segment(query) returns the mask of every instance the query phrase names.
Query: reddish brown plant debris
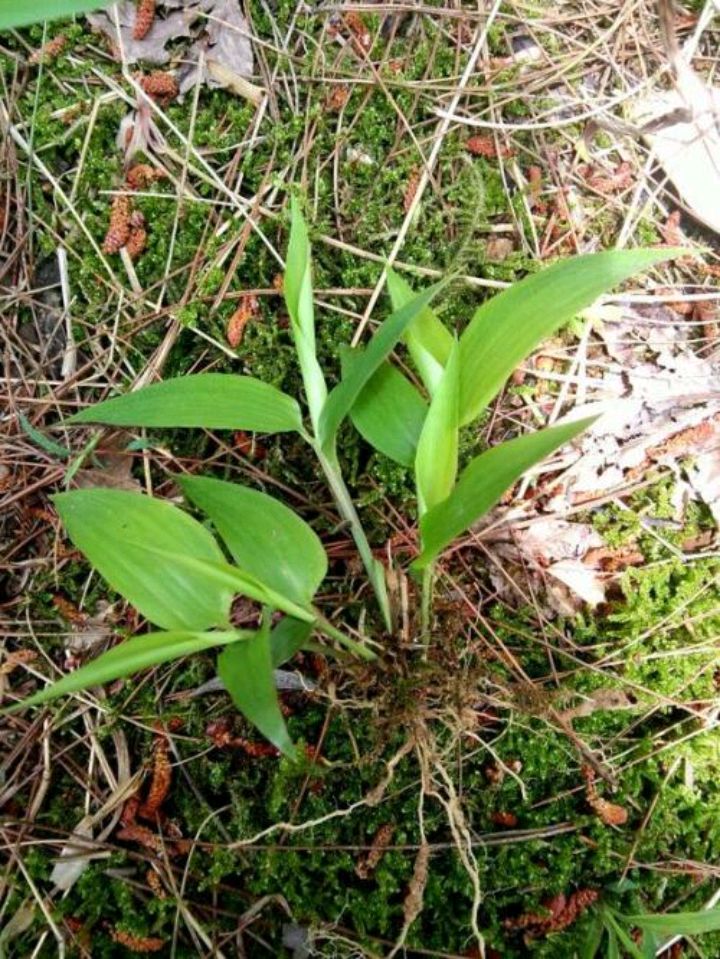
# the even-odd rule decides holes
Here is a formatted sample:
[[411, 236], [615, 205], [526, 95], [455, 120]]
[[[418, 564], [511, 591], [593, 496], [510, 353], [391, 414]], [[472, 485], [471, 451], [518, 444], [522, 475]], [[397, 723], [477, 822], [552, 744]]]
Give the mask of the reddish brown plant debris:
[[353, 45], [362, 53], [368, 53], [372, 46], [372, 37], [370, 32], [367, 27], [363, 18], [359, 13], [352, 11], [347, 13], [343, 17], [343, 24], [346, 30], [351, 36], [353, 40]]
[[144, 92], [153, 99], [160, 105], [166, 105], [178, 96], [179, 90], [178, 83], [174, 75], [168, 72], [160, 71], [153, 71], [152, 73], [139, 77], [139, 83]]
[[537, 938], [561, 931], [574, 923], [581, 914], [598, 899], [598, 892], [589, 888], [572, 893], [568, 899], [562, 893], [543, 903], [544, 913], [527, 913], [515, 918], [505, 920], [503, 924], [508, 930], [525, 930], [527, 939]]
[[156, 834], [149, 828], [136, 823], [132, 823], [115, 832], [116, 838], [124, 841], [135, 842], [157, 853], [161, 852], [164, 845], [160, 836]]
[[507, 158], [514, 155], [514, 150], [508, 145], [497, 142], [494, 137], [487, 135], [477, 135], [469, 138], [466, 142], [465, 147], [471, 154], [488, 158]]
[[138, 41], [144, 39], [152, 27], [155, 17], [155, 0], [138, 0], [133, 31], [133, 39]]
[[627, 161], [622, 161], [611, 174], [603, 170], [595, 170], [591, 167], [585, 167], [580, 171], [589, 187], [604, 195], [611, 195], [625, 190], [632, 186], [635, 178], [631, 164]]
[[0, 665], [0, 676], [5, 676], [9, 675], [20, 666], [31, 662], [37, 659], [37, 653], [31, 650], [16, 650], [6, 654], [4, 660]]
[[163, 900], [167, 898], [167, 894], [160, 877], [156, 871], [152, 868], [149, 868], [146, 874], [146, 880], [147, 884], [157, 899]]
[[686, 428], [671, 436], [661, 444], [648, 448], [647, 456], [650, 461], [657, 461], [666, 458], [678, 459], [692, 454], [713, 443], [717, 436], [720, 425], [720, 413], [696, 426]]
[[645, 557], [640, 551], [629, 546], [616, 549], [603, 546], [590, 548], [582, 558], [583, 564], [602, 571], [610, 573], [618, 572], [632, 566], [641, 566], [645, 561]]
[[349, 86], [344, 84], [337, 84], [332, 87], [326, 98], [325, 105], [327, 111], [336, 113], [343, 109], [347, 103], [351, 94], [351, 90]]
[[154, 820], [158, 814], [162, 805], [167, 797], [171, 784], [172, 772], [169, 757], [169, 742], [167, 736], [159, 723], [155, 724], [156, 735], [153, 752], [153, 765], [151, 782], [146, 799], [139, 806], [137, 812], [140, 817], [149, 820]]
[[396, 827], [392, 823], [388, 823], [381, 826], [375, 834], [371, 843], [371, 847], [368, 851], [359, 861], [356, 865], [355, 870], [356, 875], [362, 879], [369, 879], [372, 875], [383, 857], [392, 839]]
[[51, 601], [61, 617], [67, 622], [73, 625], [78, 626], [84, 625], [88, 617], [83, 613], [69, 600], [60, 594], [54, 594]]
[[147, 244], [147, 231], [141, 226], [133, 226], [130, 231], [130, 235], [126, 244], [126, 249], [130, 259], [134, 261], [139, 258], [146, 248]]
[[588, 804], [602, 822], [606, 825], [617, 826], [624, 825], [628, 818], [628, 813], [625, 808], [606, 800], [599, 796], [595, 781], [595, 771], [588, 765], [583, 765], [582, 774], [586, 784], [586, 799]]
[[503, 811], [499, 811], [491, 814], [490, 817], [491, 821], [496, 825], [506, 828], [513, 828], [517, 826], [518, 822], [518, 818], [514, 813]]
[[153, 953], [158, 952], [164, 949], [166, 945], [165, 940], [155, 937], [144, 937], [136, 936], [121, 930], [113, 930], [110, 937], [116, 942], [133, 952], [140, 953]]
[[242, 737], [233, 736], [230, 719], [224, 718], [209, 723], [205, 730], [206, 734], [217, 748], [224, 748], [239, 749], [254, 758], [275, 757], [279, 755], [279, 751], [271, 743], [250, 741]]
[[132, 190], [139, 190], [147, 187], [157, 180], [163, 179], [166, 175], [164, 171], [149, 164], [139, 163], [134, 165], [127, 171], [126, 180], [128, 187]]
[[407, 214], [412, 208], [417, 192], [420, 180], [420, 170], [416, 167], [411, 173], [403, 197], [403, 210]]
[[692, 316], [693, 320], [702, 324], [702, 331], [705, 338], [711, 341], [717, 340], [719, 332], [718, 323], [718, 306], [716, 301], [697, 301], [693, 303], [693, 307]]
[[131, 227], [130, 222], [132, 211], [132, 201], [128, 195], [118, 195], [113, 198], [112, 202], [109, 227], [104, 239], [102, 249], [105, 254], [116, 254], [128, 242]]
[[282, 273], [277, 273], [273, 278], [272, 285], [273, 289], [279, 294], [282, 295], [284, 291], [284, 277]]
[[55, 59], [61, 54], [67, 44], [67, 37], [63, 35], [58, 35], [36, 50], [31, 54], [28, 60], [29, 64], [36, 65], [42, 63], [46, 63]]
[[229, 345], [234, 349], [241, 344], [246, 326], [249, 321], [258, 314], [259, 305], [256, 297], [252, 295], [248, 294], [242, 297], [238, 307], [229, 319], [226, 331], [226, 338]]
[[666, 245], [671, 246], [682, 246], [685, 239], [681, 230], [680, 225], [681, 215], [680, 211], [676, 210], [670, 213], [664, 225], [660, 227], [660, 232]]
[[421, 913], [423, 906], [424, 894], [427, 883], [430, 854], [430, 848], [428, 842], [423, 842], [416, 855], [413, 872], [403, 904], [403, 925], [407, 929]]
[[257, 460], [262, 460], [266, 458], [267, 454], [267, 450], [254, 436], [243, 431], [236, 431], [233, 435], [233, 440], [235, 448], [250, 459]]

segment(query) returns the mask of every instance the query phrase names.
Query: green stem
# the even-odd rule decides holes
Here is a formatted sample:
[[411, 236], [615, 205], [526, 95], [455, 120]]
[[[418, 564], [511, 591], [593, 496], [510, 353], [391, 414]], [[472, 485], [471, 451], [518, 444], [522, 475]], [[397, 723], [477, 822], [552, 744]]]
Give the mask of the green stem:
[[317, 455], [341, 516], [348, 525], [377, 598], [385, 626], [389, 632], [393, 627], [383, 565], [375, 559], [349, 492], [344, 482], [337, 462], [327, 456], [317, 445], [313, 444]]
[[366, 660], [372, 660], [376, 659], [376, 654], [362, 643], [352, 639], [338, 629], [318, 612], [316, 622], [317, 628], [349, 650], [359, 657]]
[[435, 568], [433, 563], [429, 563], [424, 569], [422, 579], [421, 608], [421, 640], [423, 645], [428, 648], [430, 640], [433, 590], [435, 572]]

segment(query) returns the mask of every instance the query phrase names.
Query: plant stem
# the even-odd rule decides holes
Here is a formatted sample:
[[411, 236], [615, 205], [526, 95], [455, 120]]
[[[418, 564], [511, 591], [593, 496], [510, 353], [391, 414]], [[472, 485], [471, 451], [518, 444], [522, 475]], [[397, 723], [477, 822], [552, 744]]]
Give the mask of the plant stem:
[[347, 522], [376, 596], [386, 629], [391, 632], [392, 622], [383, 566], [374, 557], [352, 499], [343, 479], [337, 462], [325, 455], [316, 444], [313, 444], [320, 463], [342, 518]]
[[421, 608], [421, 640], [426, 649], [429, 645], [430, 639], [432, 606], [433, 590], [435, 571], [434, 563], [430, 563], [424, 568], [422, 579]]
[[350, 638], [337, 628], [318, 612], [316, 622], [316, 627], [330, 637], [335, 639], [343, 646], [359, 657], [366, 660], [375, 660], [376, 654], [366, 646], [359, 642]]

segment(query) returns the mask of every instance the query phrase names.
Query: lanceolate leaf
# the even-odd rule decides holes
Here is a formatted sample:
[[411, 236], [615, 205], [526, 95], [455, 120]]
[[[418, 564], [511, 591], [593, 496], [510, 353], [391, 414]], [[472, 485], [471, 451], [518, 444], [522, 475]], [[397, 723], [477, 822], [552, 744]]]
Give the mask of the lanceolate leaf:
[[[427, 305], [417, 316], [406, 331], [404, 339], [413, 360], [428, 391], [432, 394], [438, 384], [453, 345], [453, 336], [431, 308]], [[416, 294], [404, 278], [389, 268], [387, 275], [387, 284], [394, 311], [411, 302]]]
[[[203, 630], [210, 627], [227, 625], [230, 605], [235, 588], [230, 584], [219, 584], [216, 578], [200, 567], [195, 569], [174, 560], [180, 555], [209, 563], [224, 563], [223, 553], [211, 534], [198, 522], [170, 503], [131, 492], [109, 489], [89, 489], [58, 494], [53, 500], [71, 539], [113, 588], [119, 592], [151, 622], [165, 629]], [[149, 543], [166, 554], [164, 561], [145, 547]]]
[[23, 26], [45, 20], [52, 20], [80, 14], [109, 5], [112, 0], [35, 0], [31, 3], [24, 3], [19, 0], [0, 0], [0, 30]]
[[327, 557], [319, 539], [311, 527], [286, 506], [267, 494], [232, 483], [206, 477], [182, 476], [177, 481], [189, 499], [209, 516], [235, 561], [242, 570], [300, 605], [309, 605], [327, 571]]
[[[382, 363], [364, 387], [350, 412], [350, 417], [355, 427], [365, 440], [382, 453], [401, 465], [408, 467], [413, 465], [418, 441], [429, 406], [419, 392], [400, 371], [386, 361]], [[343, 356], [343, 375], [347, 374], [350, 364], [355, 358], [355, 351], [347, 351]]]
[[306, 225], [302, 216], [298, 201], [294, 197], [291, 202], [291, 231], [286, 261], [286, 270], [284, 278], [284, 297], [291, 321], [291, 326], [313, 424], [316, 429], [327, 392], [325, 381], [316, 356], [311, 261], [311, 254]]
[[479, 415], [498, 392], [512, 372], [537, 345], [601, 295], [631, 276], [661, 261], [679, 255], [677, 250], [667, 248], [624, 251], [609, 251], [567, 259], [521, 281], [484, 303], [477, 311], [460, 339], [461, 361], [461, 387], [460, 416], [462, 426]]
[[238, 709], [279, 749], [290, 757], [294, 757], [295, 751], [287, 731], [279, 705], [274, 682], [269, 630], [266, 623], [250, 640], [228, 646], [218, 657], [217, 664], [218, 674]]
[[455, 342], [436, 388], [419, 440], [415, 464], [416, 482], [420, 515], [444, 500], [449, 496], [454, 486], [457, 473], [458, 455], [459, 364], [459, 349]]
[[236, 429], [269, 433], [302, 430], [301, 412], [295, 400], [272, 386], [252, 377], [217, 373], [207, 373], [185, 376], [167, 380], [86, 408], [69, 419], [69, 423], [107, 423], [112, 425], [158, 427], [203, 427], [213, 429]]
[[210, 649], [217, 646], [245, 640], [254, 634], [246, 631], [228, 630], [230, 631], [206, 632], [174, 631], [151, 633], [126, 640], [17, 705], [24, 707], [46, 702], [63, 695], [96, 686], [128, 676], [152, 666]]
[[366, 349], [351, 365], [347, 374], [329, 395], [322, 411], [318, 432], [318, 437], [324, 450], [329, 451], [333, 448], [338, 429], [370, 379], [398, 342], [407, 327], [424, 307], [431, 301], [444, 284], [438, 283], [428, 288], [385, 320], [370, 341]]
[[506, 442], [477, 456], [463, 471], [454, 490], [446, 500], [429, 510], [421, 520], [422, 554], [412, 565], [417, 569], [422, 569], [498, 502], [504, 492], [528, 469], [588, 427], [595, 419], [590, 418], [549, 428]]

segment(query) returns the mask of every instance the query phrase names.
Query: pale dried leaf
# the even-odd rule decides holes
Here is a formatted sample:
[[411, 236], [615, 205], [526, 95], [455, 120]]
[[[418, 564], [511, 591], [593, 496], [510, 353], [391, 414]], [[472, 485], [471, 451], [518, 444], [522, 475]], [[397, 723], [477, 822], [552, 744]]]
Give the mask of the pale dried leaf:
[[[201, 12], [199, 5], [192, 5], [161, 17], [157, 16], [151, 28], [143, 39], [137, 40], [133, 37], [136, 9], [135, 3], [130, 0], [122, 0], [107, 11], [88, 14], [87, 19], [92, 26], [107, 36], [113, 46], [126, 62], [131, 64], [141, 61], [155, 65], [161, 65], [169, 62], [170, 54], [167, 47], [173, 39], [192, 36], [191, 25]], [[117, 26], [114, 18], [117, 12]]]
[[670, 122], [656, 131], [645, 134], [644, 139], [653, 150], [658, 160], [696, 218], [714, 230], [720, 233], [720, 131], [717, 120], [720, 110], [720, 90], [706, 85], [696, 76], [697, 83], [692, 83], [691, 98], [677, 90], [653, 94], [638, 103], [634, 112], [634, 121], [641, 125], [661, 120], [662, 116], [683, 117], [675, 122]]
[[197, 83], [200, 67], [199, 63], [203, 54], [203, 66], [200, 81], [212, 86], [228, 86], [236, 92], [239, 79], [251, 76], [253, 72], [253, 56], [248, 22], [243, 14], [238, 0], [214, 0], [204, 4], [208, 15], [205, 28], [205, 35], [193, 44], [187, 58], [193, 64], [182, 72], [180, 79], [180, 92], [185, 93]]

